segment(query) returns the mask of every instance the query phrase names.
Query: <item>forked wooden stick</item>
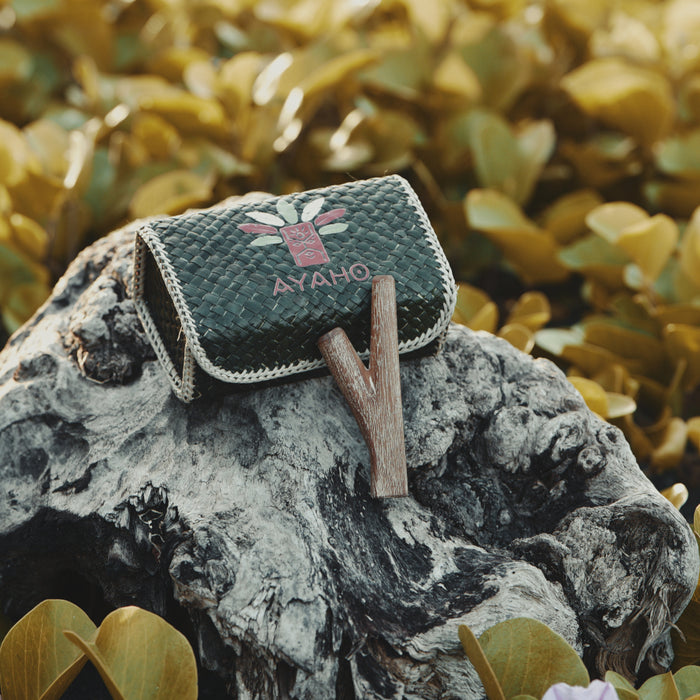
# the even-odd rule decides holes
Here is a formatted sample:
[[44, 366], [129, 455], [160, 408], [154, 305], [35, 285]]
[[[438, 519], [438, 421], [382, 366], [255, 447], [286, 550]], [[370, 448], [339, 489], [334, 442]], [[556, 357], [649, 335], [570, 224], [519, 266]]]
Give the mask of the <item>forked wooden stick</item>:
[[371, 464], [371, 497], [400, 497], [408, 495], [399, 365], [397, 321], [394, 278], [387, 275], [373, 277], [372, 285], [371, 324], [369, 370], [364, 365], [342, 328], [335, 328], [321, 337], [318, 342], [321, 353], [353, 412], [369, 449]]

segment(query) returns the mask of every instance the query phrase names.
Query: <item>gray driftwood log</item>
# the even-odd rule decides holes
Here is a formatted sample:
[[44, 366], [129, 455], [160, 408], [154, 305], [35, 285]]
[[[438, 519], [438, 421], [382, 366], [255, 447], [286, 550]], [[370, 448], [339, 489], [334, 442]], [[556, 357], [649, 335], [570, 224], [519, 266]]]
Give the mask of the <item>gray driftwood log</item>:
[[78, 256], [48, 302], [0, 353], [0, 600], [14, 618], [44, 597], [81, 594], [58, 583], [72, 573], [95, 587], [108, 605], [137, 604], [165, 615], [190, 632], [203, 667], [215, 671], [236, 698], [482, 698], [481, 686], [458, 646], [457, 624], [467, 622], [477, 634], [505, 618], [526, 615], [547, 623], [581, 651], [591, 670], [604, 665], [631, 674], [640, 666], [660, 671], [670, 662], [669, 628], [687, 602], [698, 579], [698, 551], [688, 526], [640, 472], [621, 433], [592, 415], [558, 369], [546, 361], [533, 361], [498, 339], [453, 326], [441, 356], [402, 362], [401, 373], [410, 497], [377, 501], [370, 498], [368, 451], [351, 412], [330, 376], [183, 405], [175, 398], [144, 337], [128, 294], [133, 231], [126, 229], [103, 239]]

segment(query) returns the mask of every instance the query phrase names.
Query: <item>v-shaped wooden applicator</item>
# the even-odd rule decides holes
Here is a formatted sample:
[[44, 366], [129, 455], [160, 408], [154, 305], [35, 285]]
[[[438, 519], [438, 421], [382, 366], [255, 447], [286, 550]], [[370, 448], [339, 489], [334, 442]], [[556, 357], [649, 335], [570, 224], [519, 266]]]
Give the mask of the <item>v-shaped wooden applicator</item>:
[[408, 494], [399, 365], [397, 319], [394, 278], [389, 275], [375, 276], [372, 281], [370, 353], [368, 369], [363, 363], [343, 329], [337, 327], [320, 337], [318, 345], [324, 359], [353, 412], [370, 452], [371, 468], [370, 484], [372, 497], [402, 497]]

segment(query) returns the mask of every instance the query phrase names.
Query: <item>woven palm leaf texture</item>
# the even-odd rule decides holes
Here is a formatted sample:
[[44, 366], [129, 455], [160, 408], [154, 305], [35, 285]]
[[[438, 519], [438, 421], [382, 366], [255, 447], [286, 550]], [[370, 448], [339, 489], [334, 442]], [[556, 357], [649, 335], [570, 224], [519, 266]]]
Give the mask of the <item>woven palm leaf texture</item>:
[[403, 178], [393, 175], [177, 216], [152, 220], [138, 231], [135, 240], [134, 301], [147, 334], [179, 398], [187, 402], [224, 384], [250, 384], [295, 376], [325, 366], [316, 344], [320, 336], [337, 326], [343, 328], [362, 358], [369, 355], [371, 283], [375, 275], [392, 275], [396, 282], [399, 354], [435, 351], [446, 331], [456, 300], [455, 283], [444, 253], [415, 192]]

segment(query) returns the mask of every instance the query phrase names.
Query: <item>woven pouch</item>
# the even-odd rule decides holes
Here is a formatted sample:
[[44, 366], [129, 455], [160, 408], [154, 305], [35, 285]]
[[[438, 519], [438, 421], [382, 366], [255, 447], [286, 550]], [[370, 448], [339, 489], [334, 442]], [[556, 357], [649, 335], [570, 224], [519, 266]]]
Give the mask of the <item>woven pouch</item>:
[[456, 302], [456, 287], [447, 261], [415, 192], [401, 176], [390, 176], [244, 203], [226, 209], [213, 209], [153, 220], [137, 232], [135, 244], [134, 300], [144, 328], [180, 399], [187, 401], [222, 388], [222, 384], [248, 384], [283, 378], [325, 367], [316, 343], [321, 335], [336, 327], [343, 328], [361, 357], [369, 356], [371, 281], [375, 275], [393, 275], [396, 287], [399, 353], [435, 351], [445, 334]]

